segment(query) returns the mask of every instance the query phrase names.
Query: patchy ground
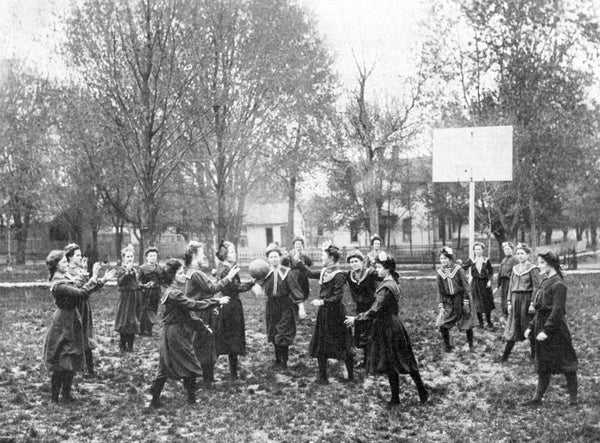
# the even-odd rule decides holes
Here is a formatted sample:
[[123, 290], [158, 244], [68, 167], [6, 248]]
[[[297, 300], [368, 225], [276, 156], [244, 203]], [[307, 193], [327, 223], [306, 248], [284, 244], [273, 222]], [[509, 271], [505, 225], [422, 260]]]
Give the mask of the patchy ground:
[[309, 305], [310, 318], [299, 325], [297, 340], [290, 354], [290, 368], [285, 372], [273, 372], [272, 367], [272, 348], [266, 343], [264, 317], [265, 298], [244, 297], [247, 331], [248, 355], [241, 360], [241, 381], [228, 382], [226, 357], [221, 357], [217, 370], [218, 384], [211, 390], [199, 389], [197, 405], [187, 406], [181, 383], [169, 381], [163, 394], [164, 407], [156, 412], [145, 409], [150, 398], [148, 388], [157, 367], [156, 337], [137, 339], [135, 353], [121, 357], [117, 350], [116, 334], [112, 331], [116, 294], [113, 287], [92, 295], [98, 347], [95, 353], [99, 376], [93, 380], [76, 376], [75, 394], [81, 399], [72, 406], [52, 405], [49, 401], [49, 377], [41, 362], [43, 339], [55, 308], [47, 289], [0, 289], [0, 441], [187, 441], [358, 441], [561, 441], [600, 441], [600, 318], [598, 304], [599, 275], [569, 277], [568, 318], [581, 368], [579, 373], [581, 406], [568, 407], [563, 377], [555, 376], [541, 409], [523, 409], [517, 405], [533, 395], [536, 379], [528, 359], [528, 346], [518, 344], [507, 366], [493, 362], [502, 351], [501, 330], [475, 330], [475, 353], [464, 350], [465, 336], [453, 330], [451, 337], [458, 350], [449, 355], [441, 353], [440, 340], [434, 326], [436, 301], [434, 280], [404, 280], [401, 316], [412, 338], [425, 382], [431, 389], [431, 402], [420, 406], [412, 380], [405, 376], [401, 389], [401, 406], [391, 411], [385, 409], [389, 394], [386, 378], [365, 378], [363, 370], [358, 370], [358, 382], [350, 385], [342, 383], [346, 368], [340, 363], [330, 363], [331, 383], [327, 387], [314, 384], [317, 362], [306, 355], [315, 313]]

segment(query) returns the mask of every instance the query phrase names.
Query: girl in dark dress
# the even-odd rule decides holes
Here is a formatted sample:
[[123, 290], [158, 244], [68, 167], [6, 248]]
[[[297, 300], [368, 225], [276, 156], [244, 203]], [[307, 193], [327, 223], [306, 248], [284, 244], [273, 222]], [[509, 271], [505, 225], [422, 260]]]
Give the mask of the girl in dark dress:
[[[190, 241], [183, 255], [187, 269], [186, 274], [188, 279], [185, 288], [185, 296], [194, 300], [206, 300], [210, 299], [233, 281], [239, 270], [238, 265], [233, 265], [226, 275], [219, 282], [213, 283], [200, 268], [201, 264], [205, 261], [204, 244], [196, 241]], [[214, 368], [217, 358], [215, 338], [214, 332], [218, 330], [220, 310], [218, 306], [212, 308], [192, 313], [192, 317], [196, 317], [207, 325], [209, 330], [196, 332], [193, 341], [196, 354], [202, 366], [204, 382], [208, 385], [214, 381]]]
[[[508, 319], [504, 333], [504, 337], [507, 341], [504, 352], [501, 358], [502, 363], [507, 361], [516, 342], [525, 340], [524, 333], [531, 321], [535, 312], [532, 303], [532, 294], [539, 284], [540, 277], [538, 268], [529, 262], [530, 249], [524, 244], [519, 243], [516, 248], [516, 254], [520, 264], [513, 267], [513, 272], [510, 280], [509, 287], [508, 307], [509, 313]], [[533, 350], [534, 343], [530, 339], [531, 351], [531, 358], [533, 358], [534, 348]]]
[[296, 324], [294, 299], [303, 293], [297, 294], [294, 298], [291, 281], [291, 269], [282, 265], [282, 252], [277, 245], [272, 244], [265, 250], [270, 269], [267, 275], [259, 284], [263, 287], [264, 293], [267, 298], [266, 309], [266, 326], [268, 341], [274, 345], [275, 357], [275, 368], [286, 368], [288, 363], [289, 347], [293, 344], [296, 333]]
[[187, 279], [181, 263], [177, 260], [171, 259], [165, 264], [164, 279], [165, 283], [169, 285], [160, 302], [164, 305], [163, 320], [164, 326], [161, 331], [159, 346], [159, 365], [157, 373], [151, 387], [152, 400], [150, 406], [155, 408], [160, 407], [160, 395], [167, 379], [182, 379], [187, 392], [188, 403], [192, 404], [196, 402], [196, 378], [201, 375], [202, 369], [195, 352], [193, 344], [193, 338], [195, 333], [194, 322], [189, 311], [202, 311], [221, 305], [226, 305], [229, 300], [228, 296], [219, 299], [199, 300], [193, 300], [185, 296], [181, 290]]
[[152, 336], [152, 329], [157, 320], [158, 305], [161, 297], [161, 287], [164, 272], [161, 266], [157, 263], [158, 257], [158, 249], [154, 247], [148, 247], [144, 253], [146, 263], [140, 267], [138, 275], [139, 283], [141, 290], [142, 308], [140, 322], [140, 335]]
[[367, 311], [359, 314], [355, 317], [347, 317], [345, 324], [350, 327], [356, 322], [373, 321], [370, 343], [370, 355], [368, 361], [368, 372], [373, 375], [380, 374], [386, 374], [390, 383], [391, 395], [390, 406], [398, 405], [400, 401], [399, 396], [399, 374], [409, 374], [416, 385], [421, 403], [426, 402], [429, 396], [421, 378], [408, 334], [398, 315], [399, 307], [400, 290], [398, 284], [399, 275], [396, 271], [396, 263], [392, 256], [381, 251], [375, 260], [376, 272], [382, 280], [377, 289], [375, 301]]
[[[375, 294], [379, 281], [378, 274], [374, 268], [365, 266], [365, 257], [358, 248], [348, 254], [347, 260], [352, 270], [347, 275], [347, 281], [352, 298], [356, 306], [356, 316], [369, 310], [375, 300]], [[372, 320], [366, 319], [355, 324], [354, 339], [354, 346], [363, 350], [363, 359], [361, 366], [366, 367], [368, 359], [370, 338], [372, 326]]]
[[[221, 291], [222, 295], [230, 297], [230, 302], [222, 307], [220, 319], [216, 333], [216, 347], [217, 355], [228, 355], [230, 374], [231, 380], [238, 380], [238, 356], [246, 354], [245, 326], [244, 313], [240, 293], [249, 291], [254, 286], [254, 281], [241, 282], [239, 275], [235, 275], [232, 281], [223, 287]], [[237, 258], [235, 247], [232, 243], [222, 241], [216, 254], [220, 262], [217, 269], [216, 278], [221, 279], [226, 277], [231, 269], [236, 264]]]
[[505, 256], [501, 262], [499, 267], [497, 285], [497, 289], [501, 303], [502, 314], [506, 322], [509, 316], [507, 300], [509, 293], [509, 285], [514, 265], [518, 264], [518, 259], [513, 255], [514, 251], [514, 245], [510, 242], [503, 242], [502, 245]]
[[141, 298], [137, 276], [137, 272], [133, 264], [135, 251], [132, 245], [129, 245], [121, 251], [122, 261], [122, 265], [117, 271], [117, 288], [119, 296], [117, 307], [115, 323], [115, 329], [120, 335], [120, 352], [133, 352], [133, 346], [136, 334], [140, 333]]
[[80, 310], [81, 299], [88, 298], [90, 293], [102, 287], [106, 280], [114, 277], [114, 271], [107, 272], [103, 278], [98, 280], [100, 264], [94, 264], [91, 278], [80, 287], [79, 282], [71, 277], [68, 271], [68, 262], [63, 251], [56, 250], [50, 252], [46, 260], [46, 265], [49, 271], [51, 284], [51, 292], [55, 300], [57, 308], [47, 334], [44, 344], [44, 360], [47, 368], [51, 373], [51, 402], [58, 402], [61, 389], [63, 400], [68, 402], [74, 400], [71, 393], [73, 379], [75, 372], [83, 370], [85, 361], [85, 338]]
[[[80, 306], [78, 307], [81, 317], [84, 336], [85, 361], [87, 374], [91, 376], [95, 375], [94, 363], [92, 351], [96, 347], [94, 337], [92, 312], [89, 298], [82, 297], [80, 300]], [[87, 271], [87, 259], [83, 258], [79, 244], [71, 243], [64, 247], [65, 256], [68, 262], [68, 273], [75, 282], [78, 288], [82, 288], [89, 279], [89, 275]]]
[[471, 295], [480, 328], [484, 328], [483, 319], [483, 313], [485, 315], [488, 327], [492, 329], [494, 326], [491, 320], [491, 312], [495, 307], [491, 285], [493, 277], [493, 269], [490, 259], [483, 256], [485, 246], [479, 242], [475, 242], [473, 249], [475, 257], [474, 259], [469, 258], [463, 265], [463, 269], [469, 270], [471, 277]]
[[567, 286], [563, 283], [563, 278], [560, 268], [560, 259], [554, 252], [549, 252], [538, 255], [538, 266], [543, 276], [541, 283], [535, 293], [533, 304], [535, 311], [534, 317], [524, 334], [526, 338], [531, 334], [534, 341], [534, 364], [538, 377], [537, 389], [533, 398], [522, 405], [528, 406], [541, 406], [543, 396], [549, 385], [552, 374], [565, 374], [571, 405], [577, 405], [577, 377], [578, 361], [572, 343], [571, 335], [565, 319]]
[[298, 320], [302, 320], [307, 317], [304, 303], [310, 296], [310, 287], [309, 280], [296, 265], [296, 261], [301, 260], [309, 269], [313, 264], [312, 259], [304, 253], [304, 249], [305, 243], [303, 237], [296, 237], [293, 241], [292, 255], [284, 256], [281, 261], [282, 266], [290, 268], [288, 282], [292, 290], [293, 299]]
[[325, 243], [323, 247], [323, 261], [324, 267], [319, 271], [309, 270], [302, 262], [298, 261], [298, 265], [309, 278], [319, 279], [320, 287], [319, 299], [313, 300], [311, 304], [319, 308], [317, 314], [313, 335], [310, 343], [309, 350], [311, 357], [318, 359], [319, 373], [317, 381], [320, 385], [328, 383], [327, 372], [327, 359], [331, 358], [344, 361], [348, 372], [348, 381], [353, 381], [353, 355], [351, 330], [344, 325], [346, 310], [342, 300], [346, 278], [338, 266], [340, 255], [339, 249], [330, 243]]
[[439, 327], [444, 343], [444, 348], [446, 352], [452, 352], [452, 347], [450, 341], [449, 331], [455, 326], [462, 331], [466, 331], [467, 342], [471, 350], [473, 347], [473, 319], [475, 315], [473, 309], [473, 305], [470, 298], [469, 287], [464, 270], [454, 262], [455, 258], [454, 254], [451, 248], [445, 247], [440, 250], [440, 266], [437, 271], [438, 299], [439, 316], [435, 326]]

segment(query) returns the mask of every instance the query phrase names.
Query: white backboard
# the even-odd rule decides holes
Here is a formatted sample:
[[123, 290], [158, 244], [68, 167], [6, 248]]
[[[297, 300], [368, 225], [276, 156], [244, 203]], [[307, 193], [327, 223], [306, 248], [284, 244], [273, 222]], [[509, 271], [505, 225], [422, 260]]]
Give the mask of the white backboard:
[[434, 130], [433, 137], [432, 181], [437, 182], [502, 181], [512, 181], [512, 170], [513, 126], [494, 126], [492, 127], [475, 127], [438, 129]]

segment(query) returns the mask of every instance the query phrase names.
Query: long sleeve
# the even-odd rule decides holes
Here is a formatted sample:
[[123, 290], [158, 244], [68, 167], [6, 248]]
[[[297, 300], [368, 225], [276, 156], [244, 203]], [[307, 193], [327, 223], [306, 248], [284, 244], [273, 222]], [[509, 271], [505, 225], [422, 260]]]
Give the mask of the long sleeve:
[[493, 281], [493, 277], [494, 273], [493, 267], [490, 259], [486, 260], [486, 267], [490, 284], [491, 285]]
[[375, 318], [379, 312], [382, 308], [385, 300], [388, 294], [389, 290], [385, 289], [379, 290], [376, 294], [376, 298], [374, 302], [370, 308], [366, 311], [357, 315], [356, 321], [360, 321], [369, 320]]
[[88, 296], [93, 291], [97, 288], [97, 284], [95, 281], [89, 280], [83, 287], [79, 288], [67, 282], [60, 282], [55, 285], [52, 290], [56, 295], [61, 297], [78, 298], [84, 298]]
[[198, 271], [193, 273], [191, 279], [197, 288], [202, 292], [206, 294], [215, 294], [219, 292], [231, 282], [230, 278], [225, 278], [214, 283], [208, 279], [208, 277], [203, 273]]
[[199, 311], [211, 308], [219, 304], [219, 301], [214, 299], [194, 300], [187, 297], [180, 291], [174, 291], [169, 295], [169, 299], [180, 308], [183, 308], [192, 311]]
[[[536, 267], [530, 271], [531, 273], [532, 290], [535, 294], [536, 289], [539, 287], [541, 280], [540, 273], [539, 269]], [[532, 301], [533, 303], [533, 298]]]
[[512, 304], [512, 295], [513, 281], [515, 277], [514, 271], [511, 275], [509, 280], [509, 284], [507, 294], [507, 303]]
[[294, 263], [307, 278], [318, 279], [320, 278], [321, 274], [320, 270], [316, 271], [312, 270], [305, 265], [301, 260], [299, 260], [295, 262]]
[[555, 285], [554, 293], [552, 299], [552, 309], [550, 314], [545, 323], [543, 328], [544, 332], [548, 333], [554, 329], [558, 329], [561, 323], [564, 316], [566, 303], [566, 297], [567, 289], [565, 285], [561, 283]]
[[344, 286], [346, 282], [345, 276], [338, 272], [333, 278], [333, 289], [330, 297], [324, 298], [323, 299], [325, 303], [335, 303], [340, 302], [343, 298]]
[[469, 270], [473, 264], [473, 262], [471, 258], [470, 258], [464, 262], [461, 266], [465, 271]]

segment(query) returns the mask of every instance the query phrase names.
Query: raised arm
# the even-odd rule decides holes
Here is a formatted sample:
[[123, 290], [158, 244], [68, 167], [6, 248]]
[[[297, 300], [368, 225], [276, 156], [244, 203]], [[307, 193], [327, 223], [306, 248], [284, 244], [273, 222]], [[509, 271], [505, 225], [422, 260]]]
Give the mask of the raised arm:
[[90, 293], [99, 288], [96, 280], [90, 280], [79, 288], [67, 282], [58, 282], [52, 287], [52, 291], [58, 296], [65, 297], [83, 298], [88, 297]]
[[217, 282], [213, 282], [209, 280], [207, 276], [202, 272], [197, 271], [192, 274], [191, 279], [196, 287], [202, 292], [208, 294], [215, 294], [219, 292], [232, 281], [227, 277]]
[[316, 271], [312, 270], [305, 265], [302, 261], [303, 260], [298, 260], [293, 262], [297, 267], [307, 278], [318, 279], [320, 278], [321, 274], [320, 270]]
[[180, 291], [174, 291], [169, 294], [169, 299], [177, 305], [182, 308], [193, 311], [198, 311], [205, 310], [211, 308], [220, 304], [219, 300], [213, 299], [193, 300], [186, 296]]

